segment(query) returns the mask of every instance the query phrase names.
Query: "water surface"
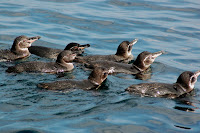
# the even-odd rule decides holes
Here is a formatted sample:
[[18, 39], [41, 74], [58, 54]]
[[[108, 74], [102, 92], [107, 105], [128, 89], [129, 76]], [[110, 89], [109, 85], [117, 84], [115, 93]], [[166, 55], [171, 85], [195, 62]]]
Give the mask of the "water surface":
[[46, 132], [70, 132], [112, 133], [149, 132], [200, 132], [200, 82], [196, 82], [194, 95], [183, 100], [178, 99], [172, 100], [171, 99], [142, 97], [124, 92], [124, 89], [133, 84], [145, 82], [159, 82], [174, 83], [179, 75], [184, 71], [193, 71], [200, 70], [200, 62], [199, 58], [200, 44], [200, 1], [188, 0], [134, 0], [94, 0], [92, 1], [67, 0], [0, 0], [0, 49], [10, 48], [15, 37], [21, 35], [34, 36], [39, 35], [43, 38], [33, 44], [62, 49], [70, 42], [77, 42], [83, 44], [89, 43], [92, 46], [84, 51], [87, 55], [102, 54], [115, 54], [118, 45], [125, 40], [131, 41], [136, 38], [140, 40], [134, 45], [132, 53], [136, 56], [143, 51], [147, 51], [154, 52], [163, 50], [167, 53], [158, 57], [152, 67], [152, 74], [150, 79], [144, 81], [135, 79], [132, 75], [121, 74], [110, 76], [103, 85], [102, 90], [94, 91], [90, 91], [76, 90], [64, 93], [55, 92], [42, 90], [36, 87], [38, 83], [58, 80], [71, 79], [83, 79], [87, 78], [90, 72], [82, 70], [78, 65], [72, 72], [66, 73], [64, 77], [58, 77], [57, 75], [41, 74], [30, 74], [26, 73], [18, 74], [11, 74], [5, 73], [6, 67], [25, 61], [52, 61], [32, 55], [29, 58], [15, 62], [0, 62], [0, 131], [3, 132]]

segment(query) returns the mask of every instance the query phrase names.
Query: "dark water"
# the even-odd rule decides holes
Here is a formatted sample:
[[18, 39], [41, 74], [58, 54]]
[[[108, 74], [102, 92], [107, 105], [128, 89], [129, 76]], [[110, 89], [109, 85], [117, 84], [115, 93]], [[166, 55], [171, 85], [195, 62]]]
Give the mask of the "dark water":
[[158, 57], [152, 67], [152, 74], [151, 79], [145, 81], [137, 80], [131, 75], [120, 74], [108, 77], [103, 86], [104, 90], [90, 91], [76, 90], [64, 93], [41, 90], [35, 86], [39, 83], [65, 79], [83, 79], [87, 78], [90, 72], [83, 70], [77, 66], [72, 72], [66, 73], [64, 77], [58, 78], [58, 75], [40, 74], [9, 74], [5, 73], [6, 68], [20, 62], [37, 60], [48, 61], [33, 55], [27, 59], [16, 62], [0, 62], [0, 132], [41, 133], [51, 132], [82, 133], [119, 133], [142, 132], [200, 132], [200, 82], [195, 83], [195, 95], [183, 100], [178, 99], [174, 100], [162, 98], [154, 98], [142, 97], [124, 92], [124, 89], [133, 84], [144, 82], [162, 82], [171, 83], [175, 82], [180, 73], [187, 70], [193, 71], [200, 70], [200, 1], [196, 0], [134, 0], [95, 0], [91, 1], [69, 0], [0, 0], [0, 49], [10, 48], [15, 37], [23, 34], [29, 36], [39, 35], [43, 38], [33, 44], [63, 49], [68, 42], [77, 42], [83, 44], [90, 43], [91, 47], [86, 50], [86, 54], [108, 54], [115, 53], [118, 45], [124, 40], [132, 41], [135, 37], [139, 39], [138, 43], [134, 45], [133, 53], [136, 57], [140, 52], [145, 51], [156, 52], [154, 51], [165, 50], [167, 54]]

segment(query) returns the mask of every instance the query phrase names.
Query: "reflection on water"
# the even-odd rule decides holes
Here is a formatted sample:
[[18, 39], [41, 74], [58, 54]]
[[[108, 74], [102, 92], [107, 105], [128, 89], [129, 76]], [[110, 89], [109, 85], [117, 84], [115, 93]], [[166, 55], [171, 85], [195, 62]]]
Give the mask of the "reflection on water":
[[64, 93], [55, 92], [42, 90], [36, 87], [37, 83], [69, 79], [86, 79], [90, 72], [83, 69], [76, 63], [74, 71], [60, 75], [38, 74], [30, 74], [26, 73], [18, 74], [9, 74], [4, 72], [8, 67], [21, 62], [30, 61], [52, 61], [47, 59], [42, 58], [32, 55], [28, 58], [14, 62], [0, 62], [0, 69], [1, 73], [0, 78], [0, 128], [1, 132], [32, 132], [36, 133], [43, 132], [90, 132], [101, 133], [114, 132], [118, 133], [139, 132], [200, 132], [199, 128], [200, 120], [199, 116], [200, 98], [200, 82], [196, 82], [194, 94], [182, 99], [171, 100], [171, 99], [143, 97], [125, 92], [124, 89], [133, 84], [148, 82], [159, 82], [172, 83], [176, 82], [178, 76], [184, 71], [195, 71], [200, 69], [199, 54], [200, 46], [199, 42], [200, 38], [200, 27], [199, 23], [200, 13], [200, 1], [184, 0], [185, 1], [154, 0], [100, 0], [90, 1], [68, 0], [17, 0], [4, 0], [0, 2], [0, 30], [0, 49], [9, 49], [11, 46], [15, 37], [23, 34], [29, 36], [39, 35], [43, 38], [33, 44], [62, 49], [70, 42], [75, 42], [83, 44], [89, 43], [92, 46], [84, 51], [86, 55], [102, 54], [114, 54], [119, 44], [125, 40], [129, 41], [135, 38], [139, 39], [132, 52], [135, 57], [143, 51], [155, 52], [163, 49], [166, 53], [159, 57], [152, 65], [150, 74], [143, 80], [136, 79], [144, 76], [135, 76], [123, 74], [110, 75], [106, 81], [101, 87], [102, 90], [92, 91], [75, 90]]

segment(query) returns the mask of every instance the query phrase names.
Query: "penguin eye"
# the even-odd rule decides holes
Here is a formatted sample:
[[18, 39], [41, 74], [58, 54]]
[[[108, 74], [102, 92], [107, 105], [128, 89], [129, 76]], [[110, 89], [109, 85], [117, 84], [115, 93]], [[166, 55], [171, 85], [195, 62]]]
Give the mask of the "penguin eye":
[[196, 78], [194, 77], [192, 77], [191, 81], [192, 83], [196, 81]]
[[128, 51], [132, 50], [131, 49], [131, 46], [128, 46]]
[[146, 63], [150, 63], [150, 61], [151, 57], [147, 57], [145, 60]]
[[109, 74], [106, 72], [102, 75], [105, 77]]
[[146, 60], [146, 63], [150, 63], [150, 61], [148, 60]]

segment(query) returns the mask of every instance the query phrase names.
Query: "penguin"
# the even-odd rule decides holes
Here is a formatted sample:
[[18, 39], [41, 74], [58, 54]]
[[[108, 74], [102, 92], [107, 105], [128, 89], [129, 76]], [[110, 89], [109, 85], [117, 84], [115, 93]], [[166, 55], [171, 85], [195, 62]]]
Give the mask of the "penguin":
[[176, 98], [184, 95], [185, 94], [190, 93], [194, 88], [194, 86], [197, 81], [198, 76], [200, 75], [200, 71], [194, 72], [194, 73], [189, 71], [185, 71], [179, 76], [176, 82], [176, 83], [171, 84], [167, 83], [144, 83], [132, 85], [126, 89], [126, 91], [131, 92], [145, 96], [156, 97], [174, 98]]
[[109, 69], [102, 67], [97, 67], [93, 69], [93, 70], [90, 74], [88, 78], [89, 79], [81, 80], [68, 80], [58, 81], [47, 83], [41, 83], [37, 85], [39, 88], [48, 89], [46, 90], [61, 91], [68, 91], [70, 89], [79, 89], [88, 90], [97, 89], [101, 86], [102, 82], [104, 82], [109, 74], [113, 72], [113, 68], [109, 68]]
[[136, 59], [132, 64], [128, 64], [116, 62], [110, 61], [101, 61], [103, 60], [96, 61], [92, 61], [84, 64], [87, 68], [102, 67], [106, 67], [110, 68], [111, 67], [115, 68], [113, 74], [116, 73], [117, 73], [133, 74], [133, 75], [146, 71], [155, 60], [157, 57], [164, 53], [164, 51], [160, 51], [152, 53], [147, 51], [143, 51], [138, 55]]
[[67, 50], [63, 50], [58, 56], [56, 62], [38, 62], [40, 61], [29, 62], [21, 63], [14, 66], [9, 67], [6, 71], [6, 72], [11, 73], [19, 73], [24, 72], [31, 73], [29, 72], [36, 73], [40, 73], [38, 72], [45, 73], [59, 73], [71, 71], [74, 67], [73, 63], [72, 62], [76, 56], [77, 55], [71, 52], [73, 51]]
[[16, 37], [11, 48], [11, 49], [0, 50], [0, 61], [13, 61], [15, 60], [24, 58], [30, 56], [30, 51], [29, 53], [28, 47], [30, 47], [32, 43], [41, 38], [40, 36], [31, 37], [27, 37], [27, 36], [22, 35], [17, 37]]
[[[60, 49], [50, 48], [42, 46], [33, 46], [29, 47], [29, 49], [30, 53], [41, 57], [52, 59], [57, 59], [58, 54], [63, 51], [63, 50]], [[81, 45], [77, 43], [73, 42], [71, 43], [70, 43], [66, 46], [64, 50], [65, 50], [70, 50], [77, 54], [79, 56], [83, 54], [84, 53], [84, 49], [91, 46], [90, 45], [90, 44]]]
[[134, 39], [134, 40], [130, 42], [128, 41], [123, 41], [118, 47], [116, 54], [110, 55], [90, 55], [92, 56], [75, 57], [77, 58], [73, 61], [80, 63], [86, 63], [92, 61], [100, 60], [107, 61], [122, 62], [126, 63], [130, 62], [134, 58], [132, 54], [132, 47], [138, 40], [139, 39]]

